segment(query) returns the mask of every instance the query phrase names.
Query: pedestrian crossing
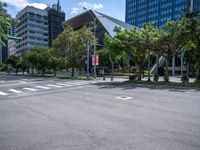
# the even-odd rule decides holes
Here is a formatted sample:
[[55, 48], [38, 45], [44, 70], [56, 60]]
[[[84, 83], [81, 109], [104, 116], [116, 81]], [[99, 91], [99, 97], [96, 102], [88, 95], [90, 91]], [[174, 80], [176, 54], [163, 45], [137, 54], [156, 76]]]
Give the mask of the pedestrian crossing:
[[8, 94], [0, 91], [0, 95], [4, 95], [2, 96], [8, 95]]
[[23, 92], [15, 89], [9, 89], [10, 92], [17, 93], [21, 93]]
[[61, 83], [57, 82], [53, 83], [49, 83], [42, 85], [34, 85], [30, 86], [24, 85], [24, 87], [20, 87], [12, 88], [5, 90], [1, 90], [0, 88], [0, 97], [3, 96], [7, 96], [17, 94], [17, 95], [29, 93], [34, 92], [39, 92], [47, 90], [59, 89], [69, 87], [76, 87], [84, 85], [92, 84], [97, 83], [102, 81], [72, 81], [70, 82], [63, 82]]

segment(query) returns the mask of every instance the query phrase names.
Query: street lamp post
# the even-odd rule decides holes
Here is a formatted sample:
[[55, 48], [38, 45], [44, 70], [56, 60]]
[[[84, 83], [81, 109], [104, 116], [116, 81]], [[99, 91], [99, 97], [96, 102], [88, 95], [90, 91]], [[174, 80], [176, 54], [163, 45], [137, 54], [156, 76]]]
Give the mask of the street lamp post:
[[96, 21], [97, 17], [93, 17], [95, 16], [88, 10], [84, 7], [83, 8], [83, 9], [89, 12], [89, 13], [92, 17], [94, 21], [94, 28], [93, 26], [94, 30], [94, 38], [95, 36], [94, 41], [94, 77], [98, 76], [96, 74], [96, 39], [95, 41], [96, 37]]
[[89, 58], [89, 49], [90, 45], [89, 47], [89, 41], [87, 41], [87, 77], [89, 80], [89, 75], [90, 77], [89, 72], [89, 61], [90, 63]]

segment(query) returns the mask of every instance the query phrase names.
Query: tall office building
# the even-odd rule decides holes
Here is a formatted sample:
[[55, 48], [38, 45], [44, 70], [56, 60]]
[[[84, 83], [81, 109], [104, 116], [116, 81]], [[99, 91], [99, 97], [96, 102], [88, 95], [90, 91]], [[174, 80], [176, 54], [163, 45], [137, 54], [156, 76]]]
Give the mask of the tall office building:
[[46, 10], [42, 10], [31, 6], [28, 6], [26, 7], [18, 13], [16, 17], [20, 22], [16, 27], [16, 36], [22, 38], [17, 44], [16, 48], [17, 50], [17, 56], [20, 56], [22, 53], [30, 50], [36, 46], [48, 47], [48, 13]]
[[49, 30], [48, 28], [49, 32], [49, 47], [52, 47], [53, 40], [62, 32], [63, 32], [62, 22], [66, 21], [65, 20], [65, 13], [61, 11], [61, 8], [59, 0], [58, 0], [57, 4], [53, 4], [51, 9], [50, 7], [46, 8], [46, 9], [48, 12], [48, 24]]
[[[13, 55], [16, 55], [16, 40], [12, 39], [8, 39], [7, 44], [8, 48], [8, 52], [7, 56], [9, 57]], [[16, 23], [13, 18], [11, 21], [11, 26], [9, 30], [8, 31], [8, 35], [13, 36], [11, 37], [15, 37]]]
[[178, 20], [181, 16], [181, 12], [183, 13], [189, 10], [194, 11], [200, 11], [200, 0], [126, 0], [126, 22], [133, 25], [140, 27], [146, 22], [148, 23], [150, 22], [154, 22], [156, 27], [158, 28], [162, 28], [165, 23], [169, 20]]

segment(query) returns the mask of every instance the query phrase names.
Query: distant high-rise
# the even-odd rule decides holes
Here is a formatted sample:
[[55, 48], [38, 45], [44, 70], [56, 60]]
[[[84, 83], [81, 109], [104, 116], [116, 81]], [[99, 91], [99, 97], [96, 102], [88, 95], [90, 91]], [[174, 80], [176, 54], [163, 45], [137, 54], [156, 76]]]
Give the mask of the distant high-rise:
[[[10, 57], [8, 56], [16, 55], [16, 40], [10, 39], [8, 39], [7, 44], [8, 52], [7, 56]], [[11, 26], [9, 30], [8, 31], [8, 35], [15, 37], [16, 34], [15, 33], [16, 27], [16, 23], [13, 18], [11, 21]]]
[[49, 41], [49, 47], [52, 47], [53, 41], [61, 32], [63, 32], [62, 22], [66, 21], [65, 20], [65, 13], [61, 11], [61, 8], [59, 0], [58, 0], [57, 4], [53, 4], [51, 9], [50, 7], [46, 8], [46, 9], [48, 12], [48, 19]]
[[19, 57], [23, 52], [24, 52], [28, 51], [35, 47], [35, 46], [48, 47], [48, 13], [46, 10], [42, 10], [31, 6], [28, 6], [26, 7], [18, 13], [16, 17], [20, 22], [16, 27], [16, 36], [21, 38], [23, 39], [18, 42], [17, 43], [17, 47], [16, 45], [17, 52], [16, 52]]
[[200, 11], [200, 0], [126, 0], [126, 22], [133, 25], [140, 27], [145, 23], [154, 22], [156, 27], [158, 28], [162, 28], [165, 23], [169, 20], [178, 20], [181, 16], [181, 12], [183, 13], [190, 10], [193, 11]]

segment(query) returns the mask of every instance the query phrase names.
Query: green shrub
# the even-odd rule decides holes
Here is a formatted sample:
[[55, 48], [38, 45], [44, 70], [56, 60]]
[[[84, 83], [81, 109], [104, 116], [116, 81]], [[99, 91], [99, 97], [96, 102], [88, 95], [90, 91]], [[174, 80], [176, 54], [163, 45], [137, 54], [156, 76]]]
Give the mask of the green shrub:
[[5, 71], [5, 64], [1, 63], [0, 64], [0, 72]]
[[188, 83], [189, 81], [189, 79], [187, 75], [185, 74], [183, 75], [182, 75], [181, 79], [182, 83]]
[[137, 77], [135, 75], [131, 75], [130, 77], [129, 75], [129, 80], [131, 81], [136, 80]]

